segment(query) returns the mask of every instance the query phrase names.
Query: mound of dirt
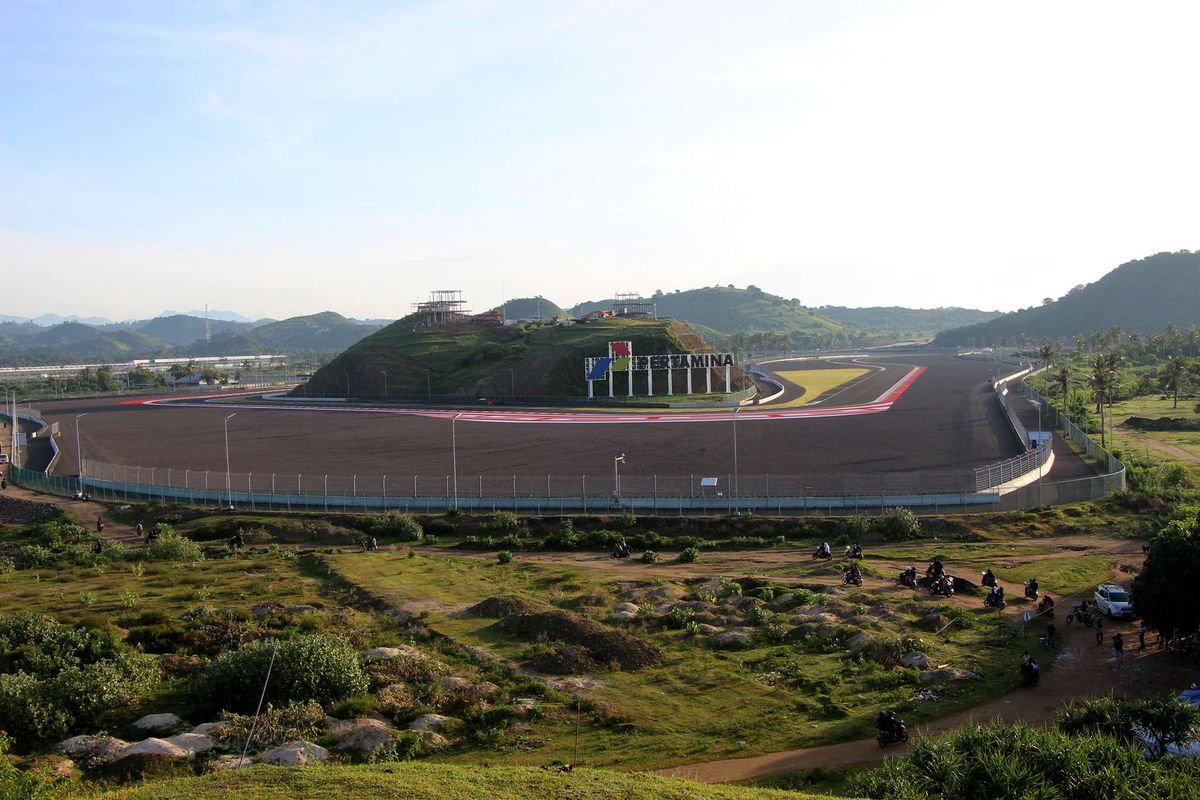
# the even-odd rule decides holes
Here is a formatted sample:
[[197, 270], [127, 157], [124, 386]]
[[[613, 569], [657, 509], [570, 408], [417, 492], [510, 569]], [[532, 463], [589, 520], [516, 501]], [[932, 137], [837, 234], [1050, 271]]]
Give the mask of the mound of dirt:
[[540, 610], [537, 605], [515, 596], [489, 597], [466, 610], [468, 614], [484, 618], [499, 619], [519, 614], [533, 614]]
[[1184, 418], [1163, 417], [1155, 418], [1130, 417], [1122, 424], [1126, 427], [1142, 430], [1153, 431], [1200, 431], [1200, 420]]
[[54, 505], [0, 495], [0, 522], [22, 524], [33, 523], [54, 517], [58, 512], [58, 508]]
[[551, 611], [538, 613], [519, 613], [504, 618], [491, 627], [500, 631], [524, 635], [530, 638], [564, 642], [584, 647], [595, 660], [602, 664], [615, 662], [625, 669], [638, 669], [657, 663], [662, 657], [661, 651], [656, 647], [622, 631], [609, 629], [589, 619], [563, 611]]
[[536, 672], [551, 675], [576, 675], [599, 669], [602, 665], [594, 659], [587, 648], [576, 645], [560, 645], [547, 652], [539, 655], [527, 662], [525, 666]]

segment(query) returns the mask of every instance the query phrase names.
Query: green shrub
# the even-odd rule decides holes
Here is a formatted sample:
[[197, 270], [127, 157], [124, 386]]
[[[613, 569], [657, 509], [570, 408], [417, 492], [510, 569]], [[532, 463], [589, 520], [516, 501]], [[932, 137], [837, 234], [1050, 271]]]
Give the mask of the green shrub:
[[203, 550], [199, 544], [177, 533], [165, 525], [154, 525], [154, 529], [165, 528], [143, 551], [146, 560], [168, 562], [193, 562], [203, 560]]
[[28, 569], [44, 567], [58, 562], [58, 556], [48, 548], [38, 545], [25, 545], [18, 548], [13, 558], [13, 562], [17, 569]]
[[225, 724], [215, 729], [212, 735], [219, 744], [239, 752], [254, 728], [253, 743], [255, 750], [268, 749], [291, 741], [302, 740], [314, 741], [324, 730], [324, 712], [320, 704], [311, 701], [306, 703], [295, 703], [277, 709], [269, 703], [259, 716], [256, 723], [253, 716], [228, 713], [222, 715], [222, 720]]
[[36, 770], [20, 771], [7, 756], [12, 740], [0, 730], [0, 797], [4, 800], [52, 800], [74, 794], [67, 789], [68, 779], [54, 777]]
[[520, 519], [515, 513], [506, 511], [500, 511], [495, 514], [492, 520], [492, 526], [500, 530], [516, 530], [521, 527], [521, 523]]
[[424, 530], [418, 521], [410, 515], [404, 514], [386, 513], [369, 517], [366, 526], [366, 531], [372, 535], [381, 538], [389, 538], [399, 542], [421, 542], [424, 537]]
[[841, 519], [838, 526], [839, 532], [851, 541], [858, 541], [870, 531], [872, 525], [872, 521], [868, 516], [861, 514], [854, 514]]
[[748, 620], [752, 626], [762, 626], [769, 622], [772, 616], [770, 612], [763, 606], [754, 606], [750, 611], [748, 615]]
[[509, 564], [513, 559], [513, 553], [508, 550], [502, 550], [497, 553], [497, 559], [500, 564]]
[[342, 638], [323, 634], [312, 634], [283, 641], [259, 640], [222, 655], [209, 665], [203, 680], [201, 700], [208, 698], [226, 710], [252, 712], [256, 706], [271, 659], [273, 648], [279, 647], [265, 697], [276, 704], [313, 701], [324, 704], [367, 691], [368, 682], [355, 649]]
[[692, 622], [696, 612], [689, 608], [678, 606], [674, 608], [663, 617], [663, 623], [668, 627], [674, 629], [684, 629]]
[[920, 522], [916, 515], [909, 509], [905, 507], [896, 507], [888, 509], [875, 519], [874, 525], [887, 541], [900, 541], [917, 538], [921, 536]]
[[660, 562], [658, 553], [652, 550], [645, 550], [639, 559], [644, 563], [651, 564]]
[[689, 547], [679, 552], [676, 561], [683, 563], [694, 563], [698, 561], [700, 556], [699, 551], [696, 547]]
[[742, 595], [742, 586], [737, 582], [729, 579], [721, 578], [718, 592], [718, 598], [736, 597]]

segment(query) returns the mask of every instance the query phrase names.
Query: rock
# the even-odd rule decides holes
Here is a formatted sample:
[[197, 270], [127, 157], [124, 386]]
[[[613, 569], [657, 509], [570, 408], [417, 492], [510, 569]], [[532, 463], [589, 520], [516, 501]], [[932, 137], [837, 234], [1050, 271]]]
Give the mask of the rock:
[[218, 757], [206, 765], [206, 770], [210, 772], [219, 772], [253, 766], [254, 760], [252, 756], [248, 756], [244, 759], [238, 754], [226, 754]]
[[315, 613], [317, 610], [314, 606], [302, 604], [298, 604], [296, 605], [287, 605], [283, 609], [287, 614], [300, 615], [311, 613]]
[[721, 633], [724, 629], [718, 626], [710, 624], [701, 623], [697, 625], [698, 632], [705, 635], [712, 635]]
[[535, 698], [525, 697], [515, 698], [512, 703], [514, 714], [517, 718], [524, 719], [529, 717], [538, 709], [539, 701]]
[[499, 686], [489, 681], [482, 681], [474, 686], [474, 690], [477, 695], [483, 699], [488, 700], [494, 699], [500, 692]]
[[346, 751], [365, 756], [392, 745], [398, 737], [400, 733], [379, 720], [367, 718], [358, 718], [353, 720], [348, 731], [339, 740], [334, 749], [341, 751]]
[[411, 721], [407, 726], [407, 730], [418, 731], [437, 731], [448, 722], [450, 718], [439, 714], [424, 714]]
[[369, 659], [386, 659], [407, 658], [422, 659], [426, 656], [417, 649], [413, 647], [405, 645], [399, 645], [397, 646], [388, 646], [372, 648], [362, 652], [362, 657]]
[[634, 603], [624, 602], [617, 605], [614, 612], [621, 613], [629, 613], [636, 616], [640, 611], [640, 607]]
[[251, 610], [251, 614], [256, 617], [265, 617], [282, 612], [285, 608], [284, 604], [278, 601], [265, 601], [252, 606]]
[[919, 629], [933, 631], [939, 630], [946, 625], [946, 619], [939, 613], [935, 612], [931, 612], [920, 618], [915, 624]]
[[911, 652], [900, 655], [900, 661], [901, 665], [907, 668], [928, 669], [930, 662], [925, 654], [918, 652]]
[[715, 647], [724, 648], [744, 647], [752, 645], [754, 640], [754, 631], [750, 628], [741, 627], [731, 629], [712, 637], [712, 643]]
[[101, 736], [82, 735], [76, 736], [59, 743], [54, 749], [55, 754], [64, 756], [84, 765], [92, 764], [105, 765], [113, 763], [119, 758], [121, 753], [129, 744], [125, 741], [111, 737]]
[[860, 631], [852, 636], [846, 643], [846, 647], [852, 652], [857, 652], [866, 648], [870, 643], [870, 636], [865, 632]]
[[448, 743], [446, 738], [435, 732], [428, 730], [414, 732], [419, 740], [422, 748], [427, 751], [437, 750], [445, 747]]
[[297, 740], [261, 753], [260, 757], [263, 762], [281, 766], [293, 766], [326, 761], [330, 755], [326, 749], [313, 743], [301, 740]]
[[443, 690], [456, 693], [462, 693], [470, 690], [472, 686], [471, 682], [461, 677], [453, 676], [448, 676], [441, 679], [440, 685]]
[[192, 756], [202, 754], [212, 750], [215, 744], [213, 738], [208, 735], [191, 732], [168, 737], [164, 740], [188, 752]]
[[133, 723], [132, 726], [136, 730], [144, 732], [168, 732], [179, 727], [183, 721], [176, 715], [172, 713], [163, 713], [161, 714], [153, 714], [144, 716]]
[[635, 612], [621, 611], [616, 611], [608, 616], [608, 621], [613, 622], [628, 622], [636, 619], [637, 615]]
[[194, 727], [190, 733], [212, 736], [212, 733], [229, 724], [223, 721], [203, 723]]
[[171, 742], [151, 736], [145, 740], [128, 745], [121, 753], [118, 760], [122, 760], [139, 756], [152, 756], [159, 760], [165, 759], [169, 760], [189, 758], [194, 754]]
[[949, 681], [956, 681], [977, 679], [981, 676], [973, 672], [948, 667], [931, 670], [921, 672], [919, 676], [920, 683], [927, 685]]
[[352, 721], [339, 719], [328, 716], [325, 716], [322, 723], [326, 731], [336, 740], [346, 735], [350, 731], [353, 726]]

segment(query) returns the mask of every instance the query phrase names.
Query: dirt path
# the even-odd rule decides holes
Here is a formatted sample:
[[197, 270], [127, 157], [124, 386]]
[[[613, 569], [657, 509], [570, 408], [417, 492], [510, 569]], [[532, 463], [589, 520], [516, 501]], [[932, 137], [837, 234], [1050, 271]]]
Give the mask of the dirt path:
[[[1093, 633], [1077, 625], [1067, 626], [1060, 621], [1060, 645], [1053, 668], [1045, 671], [1039, 688], [1019, 690], [974, 708], [915, 727], [916, 735], [938, 734], [973, 723], [997, 719], [1043, 725], [1052, 722], [1057, 712], [1071, 700], [1114, 693], [1120, 696], [1180, 690], [1195, 679], [1195, 672], [1172, 656], [1156, 650], [1137, 651], [1136, 625], [1132, 622], [1109, 622], [1105, 627], [1105, 644], [1097, 647]], [[872, 738], [827, 746], [798, 749], [750, 757], [698, 763], [659, 770], [656, 774], [713, 783], [738, 782], [816, 768], [837, 768], [874, 763], [903, 752], [908, 745], [895, 745], [882, 750]], [[1124, 658], [1118, 662], [1111, 647], [1111, 633], [1124, 632], [1127, 646]]]
[[88, 530], [95, 531], [97, 518], [103, 517], [106, 526], [101, 536], [106, 540], [132, 547], [141, 546], [141, 541], [131, 526], [112, 519], [107, 506], [94, 502], [76, 500], [49, 494], [43, 494], [31, 491], [10, 484], [4, 493], [12, 497], [60, 507], [79, 524]]
[[1153, 449], [1172, 458], [1188, 464], [1200, 464], [1200, 456], [1195, 455], [1175, 445], [1158, 440], [1139, 431], [1123, 427], [1125, 419], [1116, 425], [1121, 428], [1121, 434], [1127, 437], [1133, 442], [1149, 449]]

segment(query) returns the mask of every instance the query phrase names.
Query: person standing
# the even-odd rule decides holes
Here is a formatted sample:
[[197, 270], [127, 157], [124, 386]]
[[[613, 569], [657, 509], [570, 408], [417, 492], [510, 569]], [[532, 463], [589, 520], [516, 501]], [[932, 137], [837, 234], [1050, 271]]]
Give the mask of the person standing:
[[1053, 622], [1047, 625], [1046, 632], [1046, 640], [1048, 648], [1054, 648], [1055, 644], [1056, 628]]
[[1103, 643], [1104, 636], [1102, 620], [1097, 616], [1094, 623], [1094, 627], [1097, 646], [1101, 646]]
[[1146, 648], [1145, 638], [1148, 631], [1146, 624], [1142, 622], [1139, 627], [1137, 632], [1139, 643], [1139, 651], [1144, 651]]
[[1113, 635], [1112, 640], [1113, 647], [1117, 661], [1122, 660], [1123, 652], [1123, 646], [1124, 642], [1122, 633], [1119, 632]]

